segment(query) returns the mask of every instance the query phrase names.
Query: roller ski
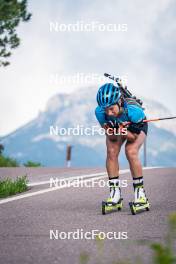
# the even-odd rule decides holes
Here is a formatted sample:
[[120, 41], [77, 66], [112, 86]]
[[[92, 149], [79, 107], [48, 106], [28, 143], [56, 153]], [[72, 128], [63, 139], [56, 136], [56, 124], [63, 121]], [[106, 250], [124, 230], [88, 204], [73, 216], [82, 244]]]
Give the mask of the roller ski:
[[104, 215], [111, 212], [115, 211], [119, 211], [121, 210], [123, 206], [122, 202], [123, 198], [122, 198], [116, 203], [113, 202], [111, 198], [109, 198], [105, 201], [102, 201], [102, 214]]
[[115, 211], [120, 211], [122, 208], [123, 204], [122, 204], [121, 191], [119, 186], [119, 182], [118, 178], [114, 179], [109, 180], [110, 190], [110, 194], [109, 198], [105, 201], [102, 201], [102, 213], [104, 216], [107, 212], [108, 213]]
[[135, 197], [134, 201], [129, 203], [130, 208], [132, 215], [134, 215], [138, 213], [146, 210], [147, 211], [151, 210], [150, 209], [150, 205], [145, 193], [145, 191], [143, 187], [143, 186], [137, 184], [136, 186], [134, 183], [134, 187]]

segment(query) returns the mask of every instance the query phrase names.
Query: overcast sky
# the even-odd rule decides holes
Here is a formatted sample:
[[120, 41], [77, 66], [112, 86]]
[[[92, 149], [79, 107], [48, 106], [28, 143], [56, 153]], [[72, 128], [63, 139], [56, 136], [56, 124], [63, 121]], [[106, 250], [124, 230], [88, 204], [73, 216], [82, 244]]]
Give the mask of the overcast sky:
[[[62, 84], [56, 79], [62, 76], [74, 76], [78, 73], [83, 75], [97, 74], [101, 75], [105, 72], [127, 76], [129, 89], [136, 93], [163, 103], [171, 110], [173, 114], [176, 114], [175, 104], [176, 90], [175, 86], [176, 80], [176, 21], [175, 17], [176, 9], [176, 2], [171, 0], [155, 0], [148, 2], [144, 0], [111, 0], [107, 1], [97, 0], [91, 0], [59, 1], [49, 0], [39, 1], [29, 0], [28, 9], [33, 15], [30, 22], [21, 24], [18, 32], [21, 39], [21, 44], [14, 52], [10, 60], [12, 64], [5, 68], [0, 68], [0, 78], [1, 82], [0, 87], [0, 136], [9, 133], [36, 117], [39, 111], [43, 111], [49, 98], [57, 93], [71, 92], [80, 87], [86, 87], [81, 83], [72, 84], [68, 83]], [[58, 32], [50, 30], [50, 22], [61, 24], [73, 24], [78, 22], [80, 20], [84, 24], [95, 22], [105, 24], [127, 24], [127, 31], [122, 31], [110, 32], [106, 31], [82, 32]]]

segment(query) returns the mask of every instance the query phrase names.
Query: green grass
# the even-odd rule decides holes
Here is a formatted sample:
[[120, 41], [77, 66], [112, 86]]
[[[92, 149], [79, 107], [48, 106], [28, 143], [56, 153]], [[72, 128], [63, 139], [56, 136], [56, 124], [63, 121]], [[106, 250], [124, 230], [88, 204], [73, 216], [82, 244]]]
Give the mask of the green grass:
[[14, 181], [8, 178], [4, 180], [0, 181], [0, 198], [4, 198], [12, 195], [26, 191], [28, 189], [27, 184], [28, 180], [26, 175], [19, 177], [15, 180]]
[[171, 213], [173, 214], [170, 214], [168, 223], [169, 229], [167, 235], [165, 239], [165, 243], [152, 243], [151, 246], [150, 246], [153, 252], [153, 263], [156, 264], [172, 264], [176, 263], [176, 256], [174, 251], [174, 247], [176, 236], [176, 213]]
[[30, 161], [26, 161], [28, 162], [24, 163], [24, 166], [27, 167], [41, 167], [41, 163]]
[[2, 155], [0, 155], [0, 167], [18, 167], [19, 165], [19, 164], [15, 159], [8, 157], [6, 157]]
[[[152, 250], [152, 259], [149, 263], [156, 264], [176, 264], [176, 253], [174, 249], [175, 249], [176, 243], [176, 212], [174, 212], [169, 215], [168, 222], [168, 231], [164, 243], [156, 243], [154, 242], [152, 243], [148, 241], [147, 240], [145, 244]], [[97, 237], [96, 241], [96, 245], [98, 253], [98, 259], [94, 261], [96, 262], [94, 263], [101, 264], [105, 262], [102, 262], [103, 258], [104, 246], [104, 241], [100, 239]], [[139, 255], [135, 261], [130, 261], [126, 259], [120, 260], [114, 260], [113, 262], [109, 262], [109, 264], [142, 264], [143, 262], [140, 256]], [[87, 252], [82, 252], [80, 255], [79, 259], [79, 263], [82, 264], [88, 264], [91, 257], [91, 255]]]

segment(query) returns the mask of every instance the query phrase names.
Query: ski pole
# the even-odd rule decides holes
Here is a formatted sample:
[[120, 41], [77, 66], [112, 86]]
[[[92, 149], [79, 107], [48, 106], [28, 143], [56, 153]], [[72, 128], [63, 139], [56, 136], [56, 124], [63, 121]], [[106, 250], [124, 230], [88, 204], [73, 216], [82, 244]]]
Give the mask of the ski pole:
[[[146, 123], [151, 122], [159, 121], [171, 119], [175, 119], [176, 117], [176, 116], [172, 116], [174, 117], [166, 117], [162, 118], [148, 119], [142, 121], [142, 123]], [[133, 122], [127, 122], [124, 124], [128, 125], [132, 123]]]

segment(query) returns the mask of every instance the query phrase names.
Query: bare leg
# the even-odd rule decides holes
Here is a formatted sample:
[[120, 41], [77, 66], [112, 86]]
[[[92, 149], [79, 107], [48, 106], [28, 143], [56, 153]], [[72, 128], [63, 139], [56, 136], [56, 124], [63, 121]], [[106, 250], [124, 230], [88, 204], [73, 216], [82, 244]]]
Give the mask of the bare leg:
[[125, 140], [120, 136], [106, 136], [107, 155], [106, 162], [106, 167], [109, 178], [113, 178], [119, 176], [119, 169], [118, 156], [122, 145]]
[[126, 142], [125, 150], [126, 156], [129, 162], [131, 173], [133, 177], [133, 178], [137, 178], [142, 176], [143, 174], [142, 170], [142, 166], [141, 162], [139, 158], [139, 150], [143, 143], [144, 143], [146, 136], [144, 132], [142, 130], [141, 132], [133, 143]]

